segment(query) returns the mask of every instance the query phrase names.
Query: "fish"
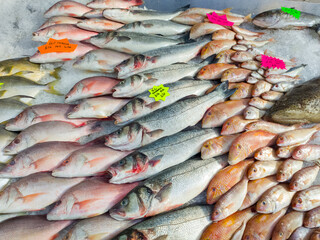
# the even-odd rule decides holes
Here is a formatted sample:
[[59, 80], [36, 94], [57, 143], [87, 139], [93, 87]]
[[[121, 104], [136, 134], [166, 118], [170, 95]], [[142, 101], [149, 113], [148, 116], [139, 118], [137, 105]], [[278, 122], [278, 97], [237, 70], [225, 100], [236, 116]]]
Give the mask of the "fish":
[[270, 42], [276, 41], [272, 38], [264, 41], [245, 40], [239, 40], [238, 43], [239, 44], [247, 46], [260, 47], [261, 47], [269, 43]]
[[201, 235], [203, 230], [211, 223], [210, 216], [211, 210], [212, 210], [210, 206], [202, 206], [196, 205], [157, 216], [153, 217], [133, 226], [117, 236], [114, 240], [130, 239], [134, 239], [139, 236], [140, 238], [149, 239], [199, 239]]
[[315, 165], [316, 166], [311, 166], [303, 168], [295, 173], [292, 177], [292, 178], [289, 185], [289, 189], [292, 191], [300, 191], [309, 188], [313, 183], [316, 179], [317, 175], [319, 171], [319, 166]]
[[292, 77], [296, 76], [298, 72], [302, 71], [304, 67], [302, 66], [304, 65], [298, 66], [296, 66], [295, 62], [288, 62], [284, 61], [286, 66], [286, 68], [270, 68], [264, 71], [264, 77], [268, 77], [269, 75], [284, 74], [288, 76], [292, 76]]
[[72, 124], [76, 127], [80, 127], [85, 125], [93, 119], [71, 119], [67, 118], [67, 114], [76, 106], [74, 105], [65, 104], [57, 103], [43, 103], [45, 104], [40, 104], [26, 107], [21, 113], [11, 120], [9, 120], [5, 127], [8, 131], [21, 131], [33, 125], [41, 122], [56, 121], [66, 122]]
[[260, 37], [258, 36], [251, 36], [243, 34], [236, 34], [235, 37], [236, 39], [241, 40], [249, 40], [253, 41], [251, 40], [256, 40], [256, 39]]
[[111, 115], [119, 110], [124, 106], [131, 100], [129, 99], [124, 99], [114, 98], [110, 96], [102, 96], [100, 97], [96, 97], [82, 100], [81, 103], [74, 107], [68, 114], [68, 118], [107, 118], [111, 116]]
[[247, 70], [249, 69], [237, 68], [232, 68], [223, 72], [223, 73], [221, 77], [221, 81], [237, 82], [241, 82], [245, 80], [251, 73], [253, 71]]
[[195, 39], [205, 35], [213, 33], [219, 30], [225, 30], [226, 28], [221, 25], [210, 23], [212, 22], [204, 22], [202, 23], [198, 23], [192, 26], [192, 27], [190, 30], [190, 39]]
[[93, 179], [88, 179], [69, 189], [59, 200], [51, 211], [47, 215], [47, 219], [51, 221], [54, 220], [67, 220], [80, 219], [87, 218], [100, 215], [105, 213], [112, 207], [117, 203], [124, 197], [134, 188], [139, 185], [136, 183], [116, 185], [104, 182], [103, 179], [99, 179], [91, 178]]
[[251, 61], [246, 61], [240, 64], [240, 67], [245, 69], [252, 70], [252, 71], [257, 70], [261, 67], [261, 63], [257, 61], [253, 60], [249, 60]]
[[57, 177], [79, 177], [98, 176], [103, 175], [108, 168], [113, 164], [124, 158], [132, 152], [128, 151], [117, 151], [99, 144], [89, 146], [85, 146], [85, 147], [73, 152], [63, 160], [61, 164], [54, 168], [52, 172], [52, 176]]
[[237, 163], [249, 157], [253, 156], [254, 152], [261, 147], [270, 146], [274, 144], [277, 136], [278, 135], [264, 130], [254, 130], [256, 131], [252, 131], [246, 132], [242, 134], [236, 139], [234, 141], [231, 147], [230, 146], [228, 162], [232, 165]]
[[28, 176], [35, 173], [40, 172], [46, 172], [51, 171], [65, 159], [69, 155], [73, 152], [82, 148], [86, 146], [77, 143], [67, 142], [48, 142], [37, 144], [21, 152], [12, 158], [12, 159], [5, 167], [0, 170], [0, 178], [18, 178]]
[[20, 101], [20, 99], [16, 97], [12, 97], [10, 98], [0, 99], [0, 113], [1, 111], [0, 119], [0, 123], [4, 123], [11, 119], [15, 118], [15, 117], [28, 107], [30, 106]]
[[84, 17], [87, 18], [103, 18], [103, 13], [104, 9], [93, 9], [88, 12], [84, 14]]
[[254, 97], [249, 101], [249, 105], [257, 108], [262, 110], [266, 110], [273, 106], [274, 104], [274, 102], [269, 101], [261, 99], [263, 98], [258, 97]]
[[242, 180], [241, 180], [228, 191], [220, 197], [216, 203], [215, 203], [212, 215], [212, 220], [215, 221], [219, 221], [224, 219], [228, 217], [238, 211], [242, 204], [247, 192], [248, 179], [245, 175]]
[[211, 9], [205, 8], [200, 8], [197, 7], [193, 8], [189, 8], [180, 15], [198, 14], [205, 16], [207, 16], [207, 14], [214, 12], [219, 15], [226, 15], [230, 17], [232, 16], [237, 17], [244, 17], [243, 15], [237, 14], [230, 12], [231, 10], [231, 8], [227, 8], [222, 10]]
[[250, 36], [260, 36], [266, 33], [262, 32], [253, 32], [249, 30], [242, 28], [238, 27], [240, 26], [233, 25], [231, 28], [233, 31], [239, 34], [242, 34]]
[[259, 80], [254, 86], [252, 90], [252, 95], [253, 97], [257, 97], [266, 92], [270, 91], [272, 89], [273, 85], [263, 80]]
[[238, 44], [234, 45], [230, 48], [237, 51], [247, 51], [248, 49], [248, 47], [244, 45]]
[[291, 211], [293, 212], [288, 213], [282, 217], [276, 225], [273, 231], [272, 238], [272, 239], [277, 240], [288, 239], [293, 232], [298, 228], [302, 226], [303, 222], [304, 214], [303, 212]]
[[38, 30], [39, 30], [52, 26], [60, 24], [68, 24], [75, 25], [82, 20], [73, 17], [63, 16], [55, 16], [50, 18], [44, 23], [44, 24], [40, 26]]
[[312, 136], [312, 135], [318, 131], [319, 131], [319, 126], [315, 126], [311, 128], [306, 128], [293, 130], [286, 132], [280, 134], [276, 142], [278, 146], [288, 146], [304, 142], [309, 140]]
[[310, 240], [318, 240], [320, 237], [320, 232], [318, 227], [317, 229], [315, 229], [311, 235]]
[[46, 18], [50, 18], [56, 16], [64, 16], [77, 17], [81, 17], [92, 9], [80, 3], [74, 1], [70, 1], [68, 0], [66, 1], [60, 1], [56, 3], [44, 13], [44, 17]]
[[320, 207], [317, 207], [305, 213], [305, 215], [303, 225], [308, 228], [312, 228], [319, 227], [320, 225]]
[[[245, 17], [241, 16], [242, 17], [229, 15], [226, 16], [228, 21], [232, 22], [235, 25], [239, 25], [245, 22], [247, 22], [251, 21], [251, 14], [250, 14], [246, 16]], [[210, 21], [208, 17], [206, 17], [204, 21], [208, 22]], [[226, 15], [225, 13], [220, 13], [217, 15], [221, 16]]]
[[288, 158], [292, 157], [292, 154], [297, 146], [301, 145], [307, 142], [308, 141], [300, 143], [297, 144], [284, 147], [279, 147], [276, 151], [277, 156], [281, 158]]
[[62, 195], [65, 191], [79, 183], [85, 179], [83, 178], [69, 178], [71, 179], [56, 178], [52, 177], [49, 173], [37, 173], [23, 178], [11, 184], [5, 189], [0, 193], [0, 213], [14, 213], [28, 211], [37, 211], [43, 209], [58, 200]]
[[276, 84], [280, 82], [292, 82], [300, 80], [300, 76], [291, 77], [289, 76], [277, 74], [271, 74], [266, 77], [266, 81], [272, 84]]
[[261, 213], [265, 213], [265, 214], [278, 212], [280, 210], [289, 206], [293, 197], [295, 193], [290, 191], [287, 184], [285, 184], [281, 183], [273, 187], [267, 191], [262, 195], [257, 203], [256, 208], [257, 212]]
[[244, 114], [245, 119], [250, 120], [257, 120], [264, 116], [266, 112], [266, 111], [255, 108], [257, 107], [250, 106], [248, 107], [244, 110], [243, 116]]
[[105, 144], [113, 149], [124, 150], [131, 150], [148, 144], [168, 135], [172, 135], [184, 129], [189, 126], [192, 126], [199, 122], [208, 108], [214, 104], [222, 101], [234, 93], [234, 90], [228, 90], [228, 83], [226, 82], [221, 84], [212, 92], [206, 95], [202, 96], [179, 101], [171, 105], [157, 111], [150, 115], [148, 115], [124, 127], [117, 131], [106, 136], [105, 140], [106, 140]]
[[89, 51], [97, 49], [97, 47], [90, 44], [83, 43], [70, 40], [69, 43], [77, 45], [76, 49], [72, 52], [54, 52], [42, 54], [38, 51], [33, 55], [29, 58], [29, 61], [33, 63], [51, 63], [67, 61], [80, 57], [84, 55]]
[[115, 113], [111, 117], [115, 119], [115, 125], [121, 125], [126, 124], [149, 114], [159, 109], [163, 108], [172, 104], [186, 97], [191, 96], [200, 96], [204, 95], [209, 88], [213, 86], [212, 82], [203, 81], [199, 82], [192, 79], [181, 80], [164, 86], [165, 87], [169, 87], [169, 91], [170, 96], [166, 98], [166, 101], [155, 101], [155, 99], [149, 97], [150, 93], [149, 91], [141, 94], [137, 96]]
[[261, 98], [268, 101], [278, 101], [284, 94], [279, 92], [273, 91], [267, 91], [269, 92], [265, 92], [261, 94]]
[[123, 25], [123, 24], [111, 21], [106, 19], [94, 18], [88, 18], [90, 19], [86, 19], [78, 21], [75, 25], [79, 28], [84, 29], [88, 31], [100, 32], [116, 30], [122, 27]]
[[303, 145], [301, 145], [294, 149], [292, 156], [295, 159], [305, 161], [315, 161], [319, 159], [319, 155], [320, 147], [319, 145], [305, 144]]
[[243, 82], [239, 82], [241, 83], [230, 83], [229, 86], [230, 89], [236, 88], [237, 89], [235, 93], [231, 96], [230, 95], [230, 100], [238, 100], [246, 98], [248, 98], [252, 97], [252, 93], [251, 95], [253, 85]]
[[[16, 138], [7, 146], [3, 150], [5, 154], [10, 155], [18, 154], [17, 153], [38, 143], [54, 141], [58, 141], [75, 142], [81, 139], [81, 137], [88, 135], [95, 132], [100, 132], [101, 128], [97, 122], [93, 122], [84, 126], [80, 127], [76, 127], [72, 124], [64, 122], [53, 121], [51, 122], [41, 122], [31, 126], [27, 128], [18, 134]], [[68, 132], [68, 134], [64, 133]]]
[[293, 199], [292, 200], [291, 206], [294, 210], [299, 211], [308, 211], [312, 209], [320, 206], [320, 202], [319, 199], [320, 193], [319, 189], [320, 189], [319, 185], [314, 185], [304, 190], [297, 192]]
[[215, 63], [204, 66], [197, 74], [197, 79], [204, 80], [209, 80], [220, 79], [225, 71], [229, 69], [233, 69], [237, 68], [237, 66], [233, 64], [219, 63]]
[[307, 228], [303, 227], [299, 227], [289, 236], [291, 237], [287, 240], [309, 240], [311, 236], [314, 231], [314, 229]]
[[271, 88], [271, 90], [281, 92], [287, 92], [291, 89], [294, 88], [295, 84], [291, 82], [280, 82], [276, 84]]
[[233, 31], [226, 29], [222, 29], [218, 30], [214, 32], [213, 32], [212, 36], [212, 40], [222, 40], [226, 39], [229, 40], [233, 40], [235, 37], [235, 33]]
[[[150, 178], [133, 190], [119, 203], [112, 208], [109, 212], [111, 217], [117, 220], [136, 219], [146, 217], [153, 216], [166, 211], [169, 211], [182, 205], [200, 194], [207, 186], [214, 175], [221, 169], [227, 165], [226, 157], [216, 157], [218, 158], [199, 161], [199, 159], [194, 159], [175, 166], [162, 172], [154, 177]], [[200, 179], [196, 176], [202, 175]], [[197, 181], [193, 180], [197, 177]]]
[[46, 220], [44, 216], [23, 216], [10, 219], [0, 224], [1, 237], [4, 239], [9, 239], [16, 240], [23, 239], [27, 240], [38, 239], [53, 239], [57, 236], [59, 231], [60, 231], [69, 225], [72, 221], [50, 221]]
[[213, 157], [222, 155], [228, 153], [229, 150], [233, 142], [239, 135], [240, 134], [235, 134], [233, 135], [229, 135], [221, 136], [211, 139], [207, 140], [203, 145], [201, 149], [201, 158], [204, 159], [212, 158]]
[[174, 135], [161, 139], [147, 146], [141, 148], [130, 155], [111, 165], [106, 171], [106, 175], [110, 183], [119, 184], [141, 181], [161, 172], [166, 169], [181, 163], [187, 160], [198, 153], [199, 153], [202, 145], [206, 140], [219, 135], [217, 130], [210, 129], [206, 130], [198, 129], [200, 130], [195, 130], [183, 131]]
[[[7, 163], [11, 158], [11, 156], [7, 155], [4, 154], [3, 149], [14, 140], [17, 135], [16, 133], [5, 130], [6, 129], [2, 126], [0, 126], [0, 163]], [[1, 185], [0, 188], [1, 190]]]
[[250, 100], [248, 99], [242, 99], [238, 100], [231, 100], [224, 102], [216, 104], [209, 108], [205, 114], [202, 120], [202, 128], [207, 128], [218, 127], [222, 125], [228, 119], [236, 115], [242, 114], [245, 108], [247, 107]]
[[266, 240], [271, 239], [272, 234], [273, 230], [277, 223], [285, 214], [287, 209], [285, 208], [277, 212], [272, 214], [259, 214], [250, 219], [247, 224], [243, 235], [243, 239], [247, 239], [248, 240], [253, 239], [257, 239]]
[[221, 135], [229, 135], [243, 132], [248, 124], [249, 124], [256, 121], [257, 120], [247, 120], [241, 115], [236, 115], [226, 120], [222, 126]]
[[247, 208], [247, 209], [240, 211], [239, 211], [228, 217], [218, 222], [214, 222], [208, 226], [201, 236], [200, 240], [229, 240], [237, 230], [243, 227], [247, 223], [249, 219], [250, 219], [257, 214], [256, 213], [253, 208]]
[[265, 78], [265, 77], [261, 75], [261, 74], [256, 71], [253, 71], [251, 74], [251, 76], [255, 78], [260, 80], [264, 80]]
[[275, 177], [276, 176], [269, 176], [267, 177], [254, 180], [248, 182], [247, 193], [240, 208], [240, 210], [241, 210], [245, 209], [254, 205], [267, 190], [277, 185], [278, 183]]
[[191, 26], [186, 25], [177, 23], [171, 21], [161, 20], [151, 19], [153, 20], [138, 21], [127, 24], [117, 30], [117, 32], [133, 32], [143, 34], [149, 34], [166, 36], [182, 34], [190, 30]]
[[153, 69], [168, 66], [175, 63], [186, 63], [197, 55], [201, 49], [209, 40], [205, 39], [195, 42], [160, 48], [137, 55], [130, 58], [117, 66], [116, 69], [118, 72], [118, 78], [124, 79], [126, 78], [144, 71], [153, 70]]
[[202, 16], [204, 15], [193, 13], [195, 14], [181, 14], [171, 19], [171, 21], [182, 24], [189, 25], [194, 25], [203, 22], [205, 20], [205, 16]]
[[256, 161], [256, 162], [252, 164], [248, 170], [248, 177], [250, 180], [254, 180], [262, 178], [276, 174], [282, 162], [280, 161]]
[[119, 32], [113, 31], [111, 32], [104, 32], [100, 33], [96, 36], [91, 37], [87, 42], [92, 44], [100, 48], [105, 48], [113, 50], [130, 54], [142, 54], [146, 52], [154, 50], [158, 48], [167, 47], [175, 45], [183, 42], [179, 39], [171, 39], [161, 36], [131, 32]]
[[[215, 54], [217, 54], [222, 51], [230, 49], [235, 45], [238, 43], [234, 40], [213, 40], [205, 45], [202, 49], [201, 52], [201, 58], [204, 59], [205, 59]], [[235, 48], [234, 50], [236, 50]]]
[[277, 176], [277, 181], [280, 182], [284, 182], [290, 180], [294, 174], [300, 170], [303, 166], [303, 162], [292, 159], [287, 159], [285, 160], [284, 160], [278, 169]]
[[256, 160], [265, 161], [276, 161], [280, 159], [276, 154], [276, 150], [270, 147], [264, 147], [259, 149], [255, 152], [254, 156]]
[[219, 199], [233, 187], [243, 179], [247, 172], [248, 167], [253, 163], [253, 160], [246, 160], [231, 166], [229, 166], [221, 170], [212, 178], [207, 189], [207, 202], [208, 204], [212, 204], [216, 203]]
[[235, 50], [229, 49], [227, 50], [221, 51], [221, 52], [217, 54], [215, 58], [217, 61], [217, 63], [231, 63], [235, 62], [230, 58], [237, 52]]
[[231, 56], [231, 60], [232, 60], [236, 62], [240, 62], [240, 63], [248, 61], [253, 60], [255, 56], [250, 52], [246, 51], [238, 51], [240, 52], [236, 52]]
[[49, 68], [42, 65], [30, 62], [28, 58], [14, 58], [16, 59], [11, 59], [5, 60], [0, 62], [0, 76], [6, 76], [15, 75], [26, 78], [27, 79], [36, 82], [38, 82], [43, 79], [49, 76], [51, 76], [55, 78], [56, 79], [60, 79], [59, 73], [61, 69], [59, 68]]
[[71, 90], [67, 93], [65, 97], [65, 101], [66, 103], [70, 103], [79, 100], [86, 99], [86, 98], [102, 96], [107, 95], [111, 95], [112, 93], [112, 88], [118, 84], [119, 80], [112, 78], [102, 76], [98, 76], [96, 77], [92, 77], [86, 78], [76, 83]]
[[266, 11], [259, 14], [254, 17], [252, 23], [257, 26], [262, 28], [279, 29], [301, 29], [309, 27], [312, 27], [320, 23], [320, 17], [312, 14], [300, 11], [299, 10], [300, 14], [299, 19], [297, 19], [289, 14], [285, 12], [280, 9], [275, 9], [267, 11]]
[[118, 22], [123, 23], [130, 23], [138, 21], [151, 20], [170, 20], [179, 15], [185, 10], [189, 8], [189, 5], [186, 6], [179, 9], [174, 12], [161, 12], [153, 10], [139, 9], [124, 9], [112, 8], [108, 9], [108, 8], [103, 11], [103, 16], [108, 19]]
[[304, 64], [301, 64], [301, 65], [294, 67], [291, 68], [285, 72], [280, 75], [290, 76], [288, 77], [293, 77], [293, 78], [297, 76], [298, 76], [298, 73], [299, 75], [301, 71], [305, 69], [304, 68], [308, 65]]
[[88, 3], [87, 4], [88, 7], [97, 9], [106, 8], [121, 8], [128, 9], [131, 7], [142, 5], [145, 2], [142, 0], [136, 0], [132, 1], [122, 0], [118, 1], [120, 0], [94, 0]]

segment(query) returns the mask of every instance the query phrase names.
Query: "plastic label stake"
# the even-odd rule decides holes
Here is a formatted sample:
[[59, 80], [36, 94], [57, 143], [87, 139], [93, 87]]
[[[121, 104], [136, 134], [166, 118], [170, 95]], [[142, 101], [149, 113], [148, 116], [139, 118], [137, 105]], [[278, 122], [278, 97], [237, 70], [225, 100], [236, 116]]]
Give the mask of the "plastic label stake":
[[39, 47], [38, 48], [38, 49], [42, 55], [43, 54], [55, 52], [73, 52], [77, 48], [77, 44], [71, 44], [68, 39], [57, 40], [50, 38], [46, 44]]
[[262, 67], [271, 68], [286, 69], [286, 66], [283, 60], [273, 57], [261, 54], [262, 58], [261, 61], [261, 65]]
[[226, 26], [233, 26], [234, 24], [234, 23], [227, 20], [227, 16], [225, 15], [220, 16], [214, 12], [211, 14], [207, 14], [207, 16], [210, 22], [214, 23], [215, 24]]
[[160, 86], [155, 86], [150, 90], [148, 91], [152, 94], [149, 95], [150, 98], [154, 98], [156, 102], [160, 100], [165, 101], [167, 96], [170, 96], [169, 92], [168, 94], [169, 87], [165, 87], [161, 84]]
[[300, 11], [293, 8], [289, 8], [281, 7], [282, 11], [287, 13], [293, 16], [298, 19], [300, 18], [301, 11], [300, 13]]

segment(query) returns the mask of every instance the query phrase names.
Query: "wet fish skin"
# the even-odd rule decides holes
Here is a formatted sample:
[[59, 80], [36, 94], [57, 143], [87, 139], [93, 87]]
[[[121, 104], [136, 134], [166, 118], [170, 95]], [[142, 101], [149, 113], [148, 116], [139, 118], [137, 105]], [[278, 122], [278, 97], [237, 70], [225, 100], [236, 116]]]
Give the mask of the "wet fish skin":
[[255, 152], [254, 156], [256, 160], [265, 161], [276, 161], [280, 159], [276, 154], [276, 152], [274, 148], [268, 147], [264, 147], [259, 149]]
[[317, 175], [319, 171], [319, 167], [316, 165], [314, 166], [312, 166], [304, 168], [295, 173], [292, 178], [289, 185], [289, 189], [292, 191], [300, 191], [309, 188], [313, 183], [316, 179]]
[[272, 84], [269, 83], [263, 80], [259, 80], [254, 86], [252, 90], [252, 95], [253, 97], [257, 97], [266, 92], [270, 91], [272, 88]]
[[298, 227], [291, 235], [289, 239], [287, 240], [310, 240], [310, 238], [311, 236], [314, 231], [314, 229], [307, 228], [303, 227]]
[[261, 120], [260, 120], [253, 123], [248, 124], [245, 129], [248, 131], [257, 130], [264, 130], [278, 134], [298, 129], [301, 125], [300, 124], [288, 126], [275, 123]]
[[205, 16], [202, 16], [204, 15], [193, 13], [195, 14], [185, 14], [187, 15], [181, 14], [171, 19], [171, 21], [176, 22], [181, 24], [190, 25], [194, 25], [203, 22], [205, 20]]
[[315, 229], [313, 233], [311, 235], [310, 240], [318, 240], [320, 236], [320, 232], [318, 227], [317, 229]]
[[49, 18], [44, 24], [40, 26], [38, 30], [40, 30], [54, 25], [63, 24], [70, 24], [74, 25], [81, 21], [80, 19], [72, 17], [64, 16], [56, 16]]
[[279, 135], [276, 142], [278, 146], [282, 146], [283, 147], [301, 143], [309, 140], [312, 136], [315, 133], [319, 130], [319, 126], [314, 126], [316, 127], [309, 128], [305, 128], [293, 130], [279, 134]]
[[283, 163], [280, 161], [256, 161], [256, 162], [252, 164], [248, 170], [248, 177], [250, 180], [254, 180], [262, 178], [273, 175], [277, 173], [279, 166]]
[[49, 18], [55, 16], [64, 16], [77, 17], [81, 17], [92, 9], [80, 3], [73, 1], [59, 1], [50, 8], [44, 13], [44, 17]]
[[304, 144], [299, 146], [293, 151], [292, 156], [295, 159], [305, 161], [315, 161], [319, 159], [319, 149], [320, 151], [319, 145], [308, 144]]
[[255, 97], [251, 99], [249, 103], [250, 106], [253, 106], [257, 108], [262, 110], [266, 110], [273, 106], [274, 104], [274, 102], [263, 100], [263, 99], [259, 97]]
[[255, 56], [251, 53], [247, 51], [238, 51], [240, 52], [235, 52], [231, 57], [232, 60], [238, 62], [245, 62], [251, 60], [253, 60]]
[[287, 159], [285, 160], [284, 160], [278, 169], [277, 176], [277, 181], [280, 182], [284, 182], [290, 180], [295, 173], [300, 170], [303, 166], [303, 162], [292, 159]]
[[216, 31], [224, 29], [227, 29], [221, 25], [210, 23], [212, 22], [201, 22], [203, 23], [198, 23], [192, 26], [192, 27], [190, 30], [190, 39], [195, 39], [204, 35], [210, 34], [215, 32]]
[[270, 101], [278, 101], [283, 95], [283, 93], [273, 91], [270, 91], [262, 93], [261, 97], [265, 100]]
[[198, 73], [197, 75], [197, 79], [205, 80], [209, 80], [220, 79], [225, 71], [229, 69], [237, 68], [237, 66], [233, 64], [218, 63], [214, 63], [203, 67]]
[[[204, 59], [205, 59], [215, 54], [217, 54], [222, 51], [230, 49], [234, 46], [235, 46], [237, 42], [233, 40], [215, 40], [208, 43], [202, 48], [201, 53], [201, 58]], [[234, 50], [236, 50], [235, 48]]]
[[222, 51], [216, 55], [215, 59], [219, 60], [216, 62], [218, 63], [231, 63], [235, 62], [231, 59], [231, 56], [237, 51], [230, 49], [228, 50], [226, 50]]
[[84, 19], [77, 22], [76, 25], [79, 28], [84, 29], [88, 31], [101, 32], [107, 31], [116, 30], [122, 27], [123, 25], [123, 24], [111, 21], [106, 19], [95, 18], [92, 18], [88, 19]]
[[304, 223], [303, 223], [305, 227], [309, 228], [313, 228], [318, 227], [320, 226], [320, 207], [317, 207], [311, 210], [306, 213], [304, 219]]
[[245, 69], [241, 68], [236, 68], [232, 69], [229, 69], [223, 72], [221, 79], [221, 81], [238, 82], [242, 82], [250, 75], [252, 71], [250, 70]]
[[319, 185], [315, 185], [313, 186], [312, 186], [307, 189], [300, 191], [296, 194], [292, 200], [292, 204], [291, 205], [294, 210], [299, 211], [308, 211], [312, 209], [320, 206], [319, 195], [320, 197], [320, 189]]
[[0, 109], [1, 113], [0, 118], [0, 123], [3, 123], [14, 118], [19, 114], [25, 109], [29, 106], [28, 105], [18, 100], [14, 97], [10, 97], [12, 98], [0, 99]]
[[280, 82], [276, 84], [271, 88], [272, 91], [276, 91], [284, 93], [284, 92], [288, 92], [290, 89], [294, 88], [295, 84], [291, 82]]
[[[16, 133], [10, 132], [6, 130], [1, 126], [0, 129], [0, 163], [7, 163], [11, 158], [11, 156], [7, 155], [4, 154], [3, 149], [9, 144], [14, 140], [17, 135]], [[1, 186], [0, 188], [1, 190]]]
[[127, 1], [125, 0], [103, 0], [93, 0], [87, 4], [88, 7], [93, 8], [99, 9], [104, 8], [122, 8], [127, 9], [134, 6], [138, 6], [143, 4], [145, 2], [142, 0]]
[[222, 135], [227, 135], [239, 133], [245, 131], [246, 126], [251, 123], [257, 121], [255, 120], [247, 120], [241, 115], [237, 115], [235, 116], [230, 118], [226, 120], [222, 127], [221, 134]]

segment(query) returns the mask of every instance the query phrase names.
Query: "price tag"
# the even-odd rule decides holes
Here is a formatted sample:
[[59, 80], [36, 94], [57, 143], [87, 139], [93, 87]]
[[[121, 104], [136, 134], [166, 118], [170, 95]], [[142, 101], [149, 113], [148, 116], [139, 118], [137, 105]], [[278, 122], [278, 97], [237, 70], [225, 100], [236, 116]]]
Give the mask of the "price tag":
[[160, 86], [155, 86], [150, 90], [148, 91], [152, 94], [149, 95], [150, 98], [154, 98], [156, 102], [160, 100], [165, 101], [167, 96], [170, 96], [169, 92], [168, 94], [169, 87], [165, 87], [161, 84]]
[[215, 24], [226, 26], [233, 26], [234, 24], [234, 23], [227, 20], [227, 16], [225, 15], [220, 16], [214, 12], [211, 14], [207, 14], [207, 16], [210, 22], [214, 23]]
[[77, 44], [70, 44], [68, 40], [68, 39], [57, 40], [50, 38], [48, 42], [46, 44], [39, 47], [38, 48], [41, 54], [43, 54], [55, 52], [72, 52], [76, 50]]
[[300, 13], [300, 11], [293, 8], [289, 8], [281, 7], [282, 11], [287, 13], [293, 16], [298, 19], [300, 18], [301, 11]]
[[261, 61], [261, 65], [262, 67], [271, 68], [286, 69], [286, 66], [283, 60], [273, 57], [261, 54], [262, 58]]

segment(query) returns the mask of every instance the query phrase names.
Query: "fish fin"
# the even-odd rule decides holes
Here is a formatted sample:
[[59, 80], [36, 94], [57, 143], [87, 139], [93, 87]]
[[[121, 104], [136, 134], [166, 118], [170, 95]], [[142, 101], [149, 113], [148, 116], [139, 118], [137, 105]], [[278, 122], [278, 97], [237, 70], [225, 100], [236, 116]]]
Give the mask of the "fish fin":
[[49, 155], [49, 157], [45, 157], [41, 158], [31, 164], [34, 165], [36, 169], [38, 168], [42, 161], [46, 161], [46, 160], [51, 158]]
[[187, 5], [186, 5], [178, 9], [177, 11], [185, 11], [190, 8], [190, 4], [189, 4]]
[[147, 107], [151, 109], [157, 108], [161, 103], [160, 101], [156, 101], [158, 102], [154, 102], [146, 105], [146, 107]]
[[172, 187], [172, 183], [170, 183], [166, 185], [162, 188], [161, 189], [156, 195], [155, 197], [159, 202], [163, 202], [167, 200], [171, 191]]
[[225, 13], [231, 13], [229, 12], [233, 9], [231, 8], [228, 8], [221, 10]]
[[117, 38], [119, 42], [126, 42], [131, 40], [131, 38], [126, 36], [118, 36]]
[[230, 240], [236, 240], [241, 239], [245, 230], [246, 226], [246, 222], [243, 222], [239, 228], [235, 231]]
[[160, 162], [164, 155], [160, 155], [156, 156], [150, 160], [149, 161], [149, 166], [150, 164], [153, 168], [154, 167]]
[[94, 167], [101, 162], [101, 160], [105, 159], [105, 157], [98, 157], [100, 158], [95, 158], [89, 161], [90, 167]]
[[244, 22], [252, 22], [252, 16], [251, 18], [252, 14], [248, 14], [248, 15], [244, 17]]
[[23, 95], [18, 95], [16, 96], [10, 97], [10, 99], [17, 100], [17, 101], [21, 101], [22, 97], [23, 98], [36, 99], [34, 97]]
[[234, 94], [237, 90], [237, 88], [232, 89], [228, 89], [229, 81], [226, 81], [220, 84], [215, 89], [212, 93], [217, 92], [215, 91], [220, 91], [224, 93], [226, 98]]
[[163, 133], [165, 131], [161, 129], [160, 129], [150, 132], [145, 133], [151, 137], [151, 138], [156, 137], [157, 137]]
[[100, 200], [98, 199], [90, 199], [86, 200], [76, 203], [80, 208], [81, 209], [85, 209], [91, 205], [93, 201]]
[[2, 70], [2, 72], [6, 73], [7, 74], [8, 74], [12, 71], [13, 67], [14, 66], [6, 66], [8, 67], [4, 67]]
[[17, 72], [12, 75], [19, 76], [23, 76], [25, 74], [29, 74], [34, 72], [31, 71], [19, 71], [21, 72]]
[[24, 203], [28, 203], [31, 202], [36, 198], [41, 195], [43, 195], [46, 193], [37, 193], [33, 194], [27, 195], [23, 197], [22, 196]]
[[0, 91], [0, 97], [2, 97], [7, 91], [8, 90], [4, 90]]
[[60, 74], [60, 73], [62, 69], [63, 68], [59, 67], [55, 69], [54, 70], [54, 71], [49, 74], [49, 75], [53, 77], [57, 80], [60, 80], [61, 79]]
[[41, 121], [45, 122], [46, 121], [50, 121], [51, 120], [52, 122], [53, 118], [51, 117], [55, 115], [53, 114], [46, 114], [48, 115], [38, 116], [34, 119], [41, 119]]
[[59, 233], [57, 233], [53, 235], [49, 240], [55, 240], [58, 236], [59, 238]]
[[54, 88], [59, 81], [60, 80], [56, 80], [52, 82], [51, 82], [47, 85], [48, 89], [49, 90], [43, 90], [46, 92], [51, 94], [60, 96], [64, 96], [65, 95], [54, 89]]

